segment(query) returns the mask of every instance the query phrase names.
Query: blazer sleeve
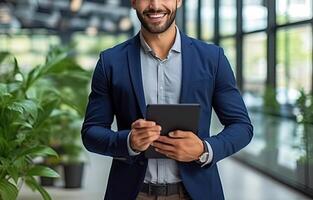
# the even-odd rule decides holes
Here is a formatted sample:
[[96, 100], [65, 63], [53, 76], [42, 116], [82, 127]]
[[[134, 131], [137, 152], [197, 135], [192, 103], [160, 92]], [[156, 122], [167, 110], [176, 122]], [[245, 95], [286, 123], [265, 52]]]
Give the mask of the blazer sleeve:
[[235, 153], [247, 145], [251, 140], [253, 136], [253, 127], [251, 123], [244, 103], [240, 93], [236, 86], [235, 78], [232, 71], [229, 63], [222, 49], [223, 48], [219, 48], [219, 53], [215, 79], [215, 84], [213, 96], [212, 105], [220, 121], [224, 125], [224, 129], [218, 134], [205, 139], [211, 145], [213, 152], [213, 161], [207, 166], [209, 167], [215, 164], [226, 157], [231, 155]]
[[91, 86], [91, 92], [89, 96], [89, 101], [87, 107], [86, 113], [81, 132], [82, 138], [83, 143], [87, 150], [96, 153], [108, 156], [130, 158], [127, 147], [127, 138], [130, 130], [123, 130], [115, 132], [111, 130], [111, 125], [113, 121], [114, 112], [110, 87], [110, 82], [105, 70], [105, 64], [102, 58], [102, 53], [100, 56], [93, 74]]

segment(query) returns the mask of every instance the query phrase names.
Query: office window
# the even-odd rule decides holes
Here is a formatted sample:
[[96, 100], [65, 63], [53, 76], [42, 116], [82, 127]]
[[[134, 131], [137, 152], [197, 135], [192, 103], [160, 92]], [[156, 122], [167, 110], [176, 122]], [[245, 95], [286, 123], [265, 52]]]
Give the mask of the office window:
[[209, 39], [213, 38], [214, 28], [214, 4], [213, 0], [202, 0], [201, 15], [201, 19], [202, 25], [201, 23], [202, 30], [201, 28], [202, 34], [201, 32], [202, 38], [200, 38], [206, 41], [211, 40]]
[[243, 67], [244, 91], [256, 96], [262, 96], [264, 93], [266, 79], [267, 71], [266, 45], [266, 34], [262, 32], [263, 33], [250, 34], [245, 36], [243, 42]]
[[0, 33], [0, 52], [3, 51], [7, 51], [8, 49], [8, 36], [6, 35], [1, 35]]
[[267, 25], [267, 8], [266, 8], [263, 0], [243, 0], [243, 30], [246, 32], [261, 29], [265, 29]]
[[186, 12], [186, 33], [190, 36], [196, 38], [197, 36], [197, 17], [198, 5], [197, 1], [193, 0], [186, 0], [186, 6], [185, 4]]
[[83, 33], [77, 33], [73, 35], [73, 40], [76, 45], [75, 49], [77, 54], [76, 55], [76, 59], [79, 64], [84, 68], [88, 70], [93, 69], [99, 56], [99, 53], [104, 50], [124, 41], [129, 37], [125, 34], [121, 34], [113, 36], [113, 35], [100, 34], [96, 36], [90, 36], [86, 35]]
[[298, 96], [298, 91], [303, 88], [307, 92], [311, 91], [312, 75], [312, 30], [310, 26], [302, 26], [304, 27], [290, 28], [285, 28], [278, 31], [277, 52], [276, 78], [277, 82], [277, 98], [280, 103], [283, 104], [287, 103], [294, 104]]
[[15, 54], [20, 53], [28, 52], [31, 48], [31, 42], [29, 37], [25, 35], [15, 35], [17, 36], [12, 36], [9, 41], [9, 50], [10, 52], [14, 52]]
[[280, 24], [291, 22], [293, 22], [302, 20], [306, 20], [312, 18], [312, 10], [313, 6], [312, 4], [312, 0], [277, 0], [276, 6], [277, 18], [277, 23]]
[[231, 66], [235, 76], [236, 74], [236, 46], [235, 39], [233, 38], [226, 38], [228, 39], [223, 39], [221, 42], [221, 46], [224, 50], [224, 54], [225, 54], [229, 61]]
[[57, 45], [61, 43], [59, 37], [55, 36], [41, 35], [32, 35], [30, 38], [32, 52], [33, 51], [37, 53], [45, 54], [49, 49], [52, 46]]
[[236, 0], [221, 0], [220, 3], [220, 17], [219, 15], [220, 21], [220, 34], [223, 35], [231, 35], [235, 34], [236, 30]]

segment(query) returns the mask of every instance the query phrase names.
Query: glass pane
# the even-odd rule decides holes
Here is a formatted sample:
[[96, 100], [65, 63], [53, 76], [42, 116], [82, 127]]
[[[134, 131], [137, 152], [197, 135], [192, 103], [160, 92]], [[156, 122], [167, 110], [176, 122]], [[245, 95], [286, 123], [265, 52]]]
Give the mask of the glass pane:
[[214, 22], [214, 4], [213, 0], [202, 0], [201, 17], [202, 25], [201, 23], [202, 31], [202, 39], [207, 41], [213, 38]]
[[264, 4], [265, 1], [261, 0], [243, 0], [243, 30], [246, 31], [251, 31], [255, 30], [262, 29], [266, 28], [267, 24], [267, 9]]
[[276, 8], [277, 14], [277, 23], [280, 24], [297, 21], [309, 19], [312, 17], [312, 0], [277, 0]]
[[10, 38], [10, 52], [15, 53], [23, 53], [29, 51], [31, 48], [31, 43], [29, 37], [25, 35], [15, 35]]
[[296, 28], [288, 29], [283, 29], [278, 31], [277, 52], [278, 50], [277, 59], [276, 73], [277, 85], [277, 100], [282, 104], [289, 103], [294, 104], [298, 96], [298, 91], [303, 88], [307, 92], [309, 92], [311, 88], [312, 78], [312, 29], [308, 26]]
[[264, 93], [265, 85], [267, 72], [267, 68], [266, 45], [266, 34], [262, 32], [262, 33], [251, 34], [244, 37], [243, 51], [243, 73], [244, 85], [243, 87], [244, 91], [256, 97], [261, 97]]
[[249, 113], [252, 123], [254, 126], [254, 137], [250, 144], [236, 155], [235, 156], [263, 170], [272, 175], [279, 180], [281, 180], [297, 187], [301, 186], [304, 187], [307, 176], [306, 167], [308, 158], [304, 157], [310, 149], [306, 143], [311, 142], [308, 138], [304, 137], [305, 134], [303, 126], [292, 119], [279, 117], [262, 113], [263, 112], [250, 111]]
[[220, 3], [220, 31], [221, 35], [226, 35], [235, 34], [236, 30], [236, 1], [234, 0], [221, 0]]
[[0, 52], [3, 51], [8, 51], [8, 43], [9, 37], [6, 35], [2, 35], [1, 33], [0, 38]]
[[186, 0], [186, 6], [185, 4], [186, 12], [186, 33], [191, 37], [197, 38], [197, 13], [198, 5], [197, 1], [193, 0]]
[[44, 53], [48, 52], [50, 44], [49, 43], [49, 37], [46, 35], [35, 35], [31, 37], [32, 50], [37, 53]]
[[224, 53], [228, 59], [232, 68], [233, 71], [236, 76], [236, 46], [235, 39], [233, 38], [229, 38], [221, 41], [221, 47], [223, 47], [224, 51]]

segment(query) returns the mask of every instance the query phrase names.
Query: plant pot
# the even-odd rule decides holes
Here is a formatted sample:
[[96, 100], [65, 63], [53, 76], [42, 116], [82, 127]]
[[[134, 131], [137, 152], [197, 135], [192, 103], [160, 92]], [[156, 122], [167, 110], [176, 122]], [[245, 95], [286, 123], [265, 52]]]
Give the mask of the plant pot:
[[64, 170], [64, 187], [67, 188], [81, 188], [82, 183], [82, 179], [84, 167], [84, 163], [80, 162], [82, 163], [71, 163], [63, 164]]
[[309, 180], [308, 183], [309, 181], [308, 186], [309, 188], [313, 189], [313, 163], [309, 163], [308, 168], [309, 178]]
[[303, 162], [297, 161], [297, 165], [296, 172], [298, 182], [300, 182], [300, 183], [305, 185], [305, 178], [306, 174], [305, 169], [305, 164], [301, 163]]
[[[55, 178], [47, 177], [40, 177], [40, 182], [41, 186], [51, 187], [55, 186]], [[52, 169], [56, 171], [57, 171], [57, 165], [51, 165], [43, 164], [43, 165]]]
[[40, 177], [40, 182], [41, 186], [49, 187], [53, 187], [54, 185], [54, 178], [46, 177]]

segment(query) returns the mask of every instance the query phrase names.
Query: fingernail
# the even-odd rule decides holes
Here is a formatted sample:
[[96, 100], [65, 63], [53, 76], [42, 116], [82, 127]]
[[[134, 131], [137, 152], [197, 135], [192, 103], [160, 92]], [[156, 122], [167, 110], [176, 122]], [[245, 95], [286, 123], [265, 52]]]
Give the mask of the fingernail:
[[174, 137], [172, 136], [174, 136], [174, 132], [170, 132], [169, 135], [170, 136]]
[[159, 151], [156, 147], [155, 150], [156, 151], [158, 152]]

